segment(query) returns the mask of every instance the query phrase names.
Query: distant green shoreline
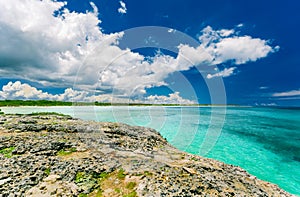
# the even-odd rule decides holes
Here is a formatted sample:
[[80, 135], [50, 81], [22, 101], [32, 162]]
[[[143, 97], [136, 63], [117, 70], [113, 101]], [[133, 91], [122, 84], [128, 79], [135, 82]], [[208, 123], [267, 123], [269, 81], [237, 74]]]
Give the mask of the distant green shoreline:
[[239, 105], [227, 104], [229, 105], [217, 104], [212, 105], [210, 104], [155, 104], [135, 103], [112, 103], [92, 102], [74, 102], [60, 101], [40, 100], [0, 100], [0, 107], [9, 107], [30, 106], [235, 106], [237, 107], [241, 105]]

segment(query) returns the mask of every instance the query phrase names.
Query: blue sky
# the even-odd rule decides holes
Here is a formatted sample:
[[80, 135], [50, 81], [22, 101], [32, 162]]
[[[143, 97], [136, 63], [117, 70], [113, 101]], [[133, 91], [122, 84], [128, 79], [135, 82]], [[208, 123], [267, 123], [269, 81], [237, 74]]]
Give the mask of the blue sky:
[[[59, 2], [30, 0], [30, 1], [14, 0], [0, 3], [0, 42], [0, 87], [0, 99], [40, 99], [114, 102], [190, 103], [224, 103], [248, 105], [273, 105], [300, 106], [300, 81], [299, 38], [300, 18], [299, 11], [300, 3], [296, 1], [224, 1], [220, 0], [206, 1], [187, 0], [183, 1], [157, 0], [148, 1], [126, 0], [122, 1], [108, 0], [80, 1], [68, 0], [66, 4]], [[162, 32], [155, 34], [156, 30]]]

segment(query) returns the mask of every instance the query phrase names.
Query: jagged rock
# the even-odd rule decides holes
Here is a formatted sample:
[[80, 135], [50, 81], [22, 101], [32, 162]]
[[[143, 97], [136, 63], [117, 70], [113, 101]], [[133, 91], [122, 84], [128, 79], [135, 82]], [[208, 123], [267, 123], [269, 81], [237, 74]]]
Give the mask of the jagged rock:
[[123, 196], [127, 195], [148, 196], [275, 196], [292, 196], [273, 184], [264, 182], [249, 174], [241, 168], [182, 152], [171, 146], [159, 133], [152, 129], [141, 127], [134, 127], [119, 123], [99, 123], [74, 119], [68, 116], [48, 115], [1, 115], [0, 120], [0, 150], [6, 150], [5, 154], [0, 154], [0, 196], [75, 196], [89, 194], [93, 196], [100, 192], [104, 196]]

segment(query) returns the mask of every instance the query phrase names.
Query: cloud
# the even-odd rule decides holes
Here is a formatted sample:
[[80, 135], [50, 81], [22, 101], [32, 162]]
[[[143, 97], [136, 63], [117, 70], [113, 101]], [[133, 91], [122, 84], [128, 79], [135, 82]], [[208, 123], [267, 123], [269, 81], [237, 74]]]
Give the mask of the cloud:
[[5, 100], [5, 99], [10, 100], [50, 100], [71, 101], [84, 101], [88, 93], [84, 91], [77, 91], [70, 88], [65, 89], [64, 93], [60, 94], [55, 94], [55, 95], [44, 92], [33, 87], [26, 83], [21, 84], [20, 80], [15, 82], [10, 82], [2, 87], [2, 91], [0, 91], [0, 99]]
[[283, 92], [275, 93], [271, 95], [274, 97], [287, 97], [300, 96], [300, 89], [298, 90], [294, 90]]
[[222, 39], [219, 43], [215, 44], [211, 44], [216, 48], [214, 52], [218, 55], [216, 55], [215, 64], [225, 62], [229, 60], [233, 60], [237, 64], [242, 64], [246, 63], [250, 61], [255, 61], [260, 58], [265, 57], [269, 54], [268, 53], [272, 52], [272, 48], [268, 45], [267, 46], [266, 41], [259, 39], [254, 39], [249, 36], [245, 36], [241, 37], [236, 37], [226, 38]]
[[19, 81], [15, 81], [17, 82], [10, 82], [2, 87], [2, 91], [0, 91], [0, 99], [3, 100], [7, 99], [8, 100], [48, 100], [71, 101], [78, 102], [82, 101], [91, 102], [97, 101], [102, 102], [115, 102], [120, 103], [137, 102], [137, 101], [130, 99], [122, 98], [124, 99], [118, 98], [114, 98], [113, 95], [93, 95], [86, 91], [76, 90], [75, 90], [71, 88], [66, 88], [64, 92], [65, 93], [57, 94], [51, 94], [38, 89], [26, 83], [22, 83]]
[[146, 99], [146, 103], [161, 104], [194, 104], [197, 102], [187, 99], [183, 99], [179, 94], [179, 92], [174, 92], [176, 93], [172, 93], [167, 96], [161, 95], [162, 96], [154, 95], [148, 96]]
[[266, 86], [262, 86], [258, 88], [261, 90], [264, 90], [270, 88]]
[[250, 61], [255, 61], [261, 58], [266, 57], [270, 53], [275, 52], [280, 49], [278, 45], [274, 48], [268, 45], [268, 41], [257, 38], [253, 38], [250, 36], [239, 36], [234, 34], [235, 30], [229, 30], [225, 29], [219, 30], [214, 30], [209, 26], [202, 30], [202, 34], [199, 38], [199, 40], [202, 44], [201, 45], [207, 53], [213, 57], [213, 64], [218, 64], [223, 63], [228, 61], [232, 61], [236, 64], [242, 64], [246, 63]]
[[207, 74], [207, 78], [210, 79], [216, 77], [228, 77], [234, 74], [234, 69], [235, 71], [236, 67], [232, 67], [230, 68], [226, 68], [223, 70], [217, 73], [213, 74]]
[[169, 30], [168, 28], [168, 33], [175, 33], [177, 31], [174, 29], [170, 28]]
[[256, 106], [266, 106], [264, 107], [269, 106], [267, 107], [275, 106], [279, 106], [275, 103], [255, 103]]
[[[202, 33], [199, 37], [200, 45], [196, 47], [192, 47], [188, 45], [183, 44], [178, 46], [179, 50], [179, 54], [177, 58], [178, 64], [180, 65], [179, 68], [183, 70], [188, 70], [192, 64], [197, 65], [216, 65], [232, 61], [231, 62], [236, 65], [243, 64], [251, 61], [254, 62], [261, 58], [265, 57], [269, 54], [278, 51], [280, 47], [279, 46], [273, 47], [269, 46], [268, 41], [257, 38], [253, 38], [250, 36], [239, 36], [236, 34], [234, 29], [228, 29], [214, 30], [209, 26], [208, 26], [202, 30]], [[206, 78], [221, 77], [227, 77], [231, 75], [236, 68], [237, 67], [232, 67], [215, 74], [209, 73]]]
[[128, 98], [120, 98], [111, 94], [93, 95], [85, 91], [74, 90], [70, 88], [65, 89], [64, 93], [58, 94], [51, 94], [38, 89], [26, 83], [22, 83], [19, 81], [14, 82], [10, 82], [2, 87], [2, 91], [0, 91], [0, 99], [3, 100], [57, 100], [62, 101], [83, 102], [92, 102], [99, 101], [97, 102], [116, 103], [140, 103], [163, 104], [193, 104], [197, 102], [189, 100], [181, 97], [178, 92], [172, 93], [167, 96], [162, 96], [152, 95], [145, 98], [141, 100]]
[[[18, 0], [14, 0], [3, 3], [0, 3], [0, 28], [2, 31], [0, 37], [1, 46], [0, 47], [0, 60], [1, 66], [0, 75], [18, 78], [24, 78], [45, 83], [46, 85], [57, 81], [56, 85], [62, 84], [69, 85], [75, 82], [76, 77], [76, 73], [93, 49], [97, 47], [103, 49], [104, 53], [111, 53], [112, 49], [116, 42], [122, 35], [121, 33], [111, 34], [103, 34], [98, 26], [101, 22], [98, 18], [98, 12], [95, 5], [91, 3], [94, 9], [92, 12], [82, 13], [71, 12], [64, 7], [65, 3], [47, 0], [43, 1], [30, 0], [26, 1]], [[91, 76], [89, 80], [86, 76], [82, 83], [93, 83], [98, 79]], [[96, 64], [90, 69], [97, 69]], [[56, 17], [53, 13], [59, 13]]]
[[276, 99], [278, 100], [300, 100], [300, 96], [295, 96], [291, 97], [282, 97]]
[[240, 28], [244, 26], [244, 25], [245, 24], [241, 23], [236, 26], [236, 27]]
[[2, 91], [0, 91], [0, 95], [2, 99], [43, 99], [47, 99], [51, 97], [52, 95], [42, 92], [42, 91], [30, 86], [31, 85], [26, 84], [22, 84], [20, 83], [22, 82], [18, 81], [14, 83], [12, 82], [10, 82], [2, 87]]
[[119, 9], [118, 7], [118, 12], [122, 14], [126, 14], [127, 12], [126, 4], [122, 1], [119, 2], [121, 7]]
[[[87, 11], [83, 13], [74, 12], [67, 9], [64, 2], [60, 2], [48, 0], [39, 1], [35, 0], [11, 0], [5, 2], [0, 0], [0, 27], [1, 31], [0, 38], [0, 77], [26, 79], [50, 87], [71, 87], [75, 84], [77, 89], [87, 93], [81, 94], [69, 90], [64, 95], [57, 95], [57, 99], [66, 99], [75, 93], [79, 99], [97, 88], [105, 94], [109, 92], [120, 97], [132, 97], [145, 94], [147, 88], [167, 85], [166, 80], [169, 75], [177, 71], [185, 71], [196, 65], [211, 66], [231, 61], [235, 64], [241, 64], [251, 61], [255, 61], [266, 56], [271, 53], [276, 51], [279, 47], [271, 47], [267, 41], [249, 36], [238, 36], [234, 29], [226, 29], [214, 30], [209, 26], [203, 29], [199, 38], [199, 45], [194, 47], [184, 44], [179, 44], [177, 58], [159, 53], [150, 58], [129, 49], [121, 49], [118, 44], [120, 39], [124, 37], [124, 32], [109, 33], [102, 33], [101, 22], [98, 17], [98, 10], [94, 3], [91, 3], [92, 11]], [[211, 77], [221, 76], [225, 77], [231, 75], [235, 67], [223, 71], [219, 74], [209, 73]], [[126, 13], [126, 4], [120, 0], [120, 13]], [[19, 93], [26, 98], [35, 98], [29, 94]], [[41, 98], [49, 95], [36, 92]], [[15, 96], [17, 94], [10, 92]], [[175, 29], [172, 34], [176, 33]]]

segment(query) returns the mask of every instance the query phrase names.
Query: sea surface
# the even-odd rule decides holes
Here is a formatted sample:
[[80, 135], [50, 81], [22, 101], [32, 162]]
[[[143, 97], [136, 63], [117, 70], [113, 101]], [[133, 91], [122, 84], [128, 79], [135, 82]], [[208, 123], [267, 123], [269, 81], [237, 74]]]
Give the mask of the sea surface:
[[204, 156], [222, 161], [228, 164], [238, 165], [259, 178], [276, 184], [285, 190], [293, 194], [300, 196], [300, 108], [267, 108], [245, 107], [166, 107], [155, 106], [153, 107], [125, 106], [109, 106], [105, 107], [85, 106], [80, 107], [2, 107], [1, 109], [6, 113], [26, 113], [47, 111], [58, 112], [71, 115], [83, 119], [88, 120], [118, 122], [128, 123], [126, 124], [151, 127], [157, 130], [173, 145], [179, 149], [187, 152]]

